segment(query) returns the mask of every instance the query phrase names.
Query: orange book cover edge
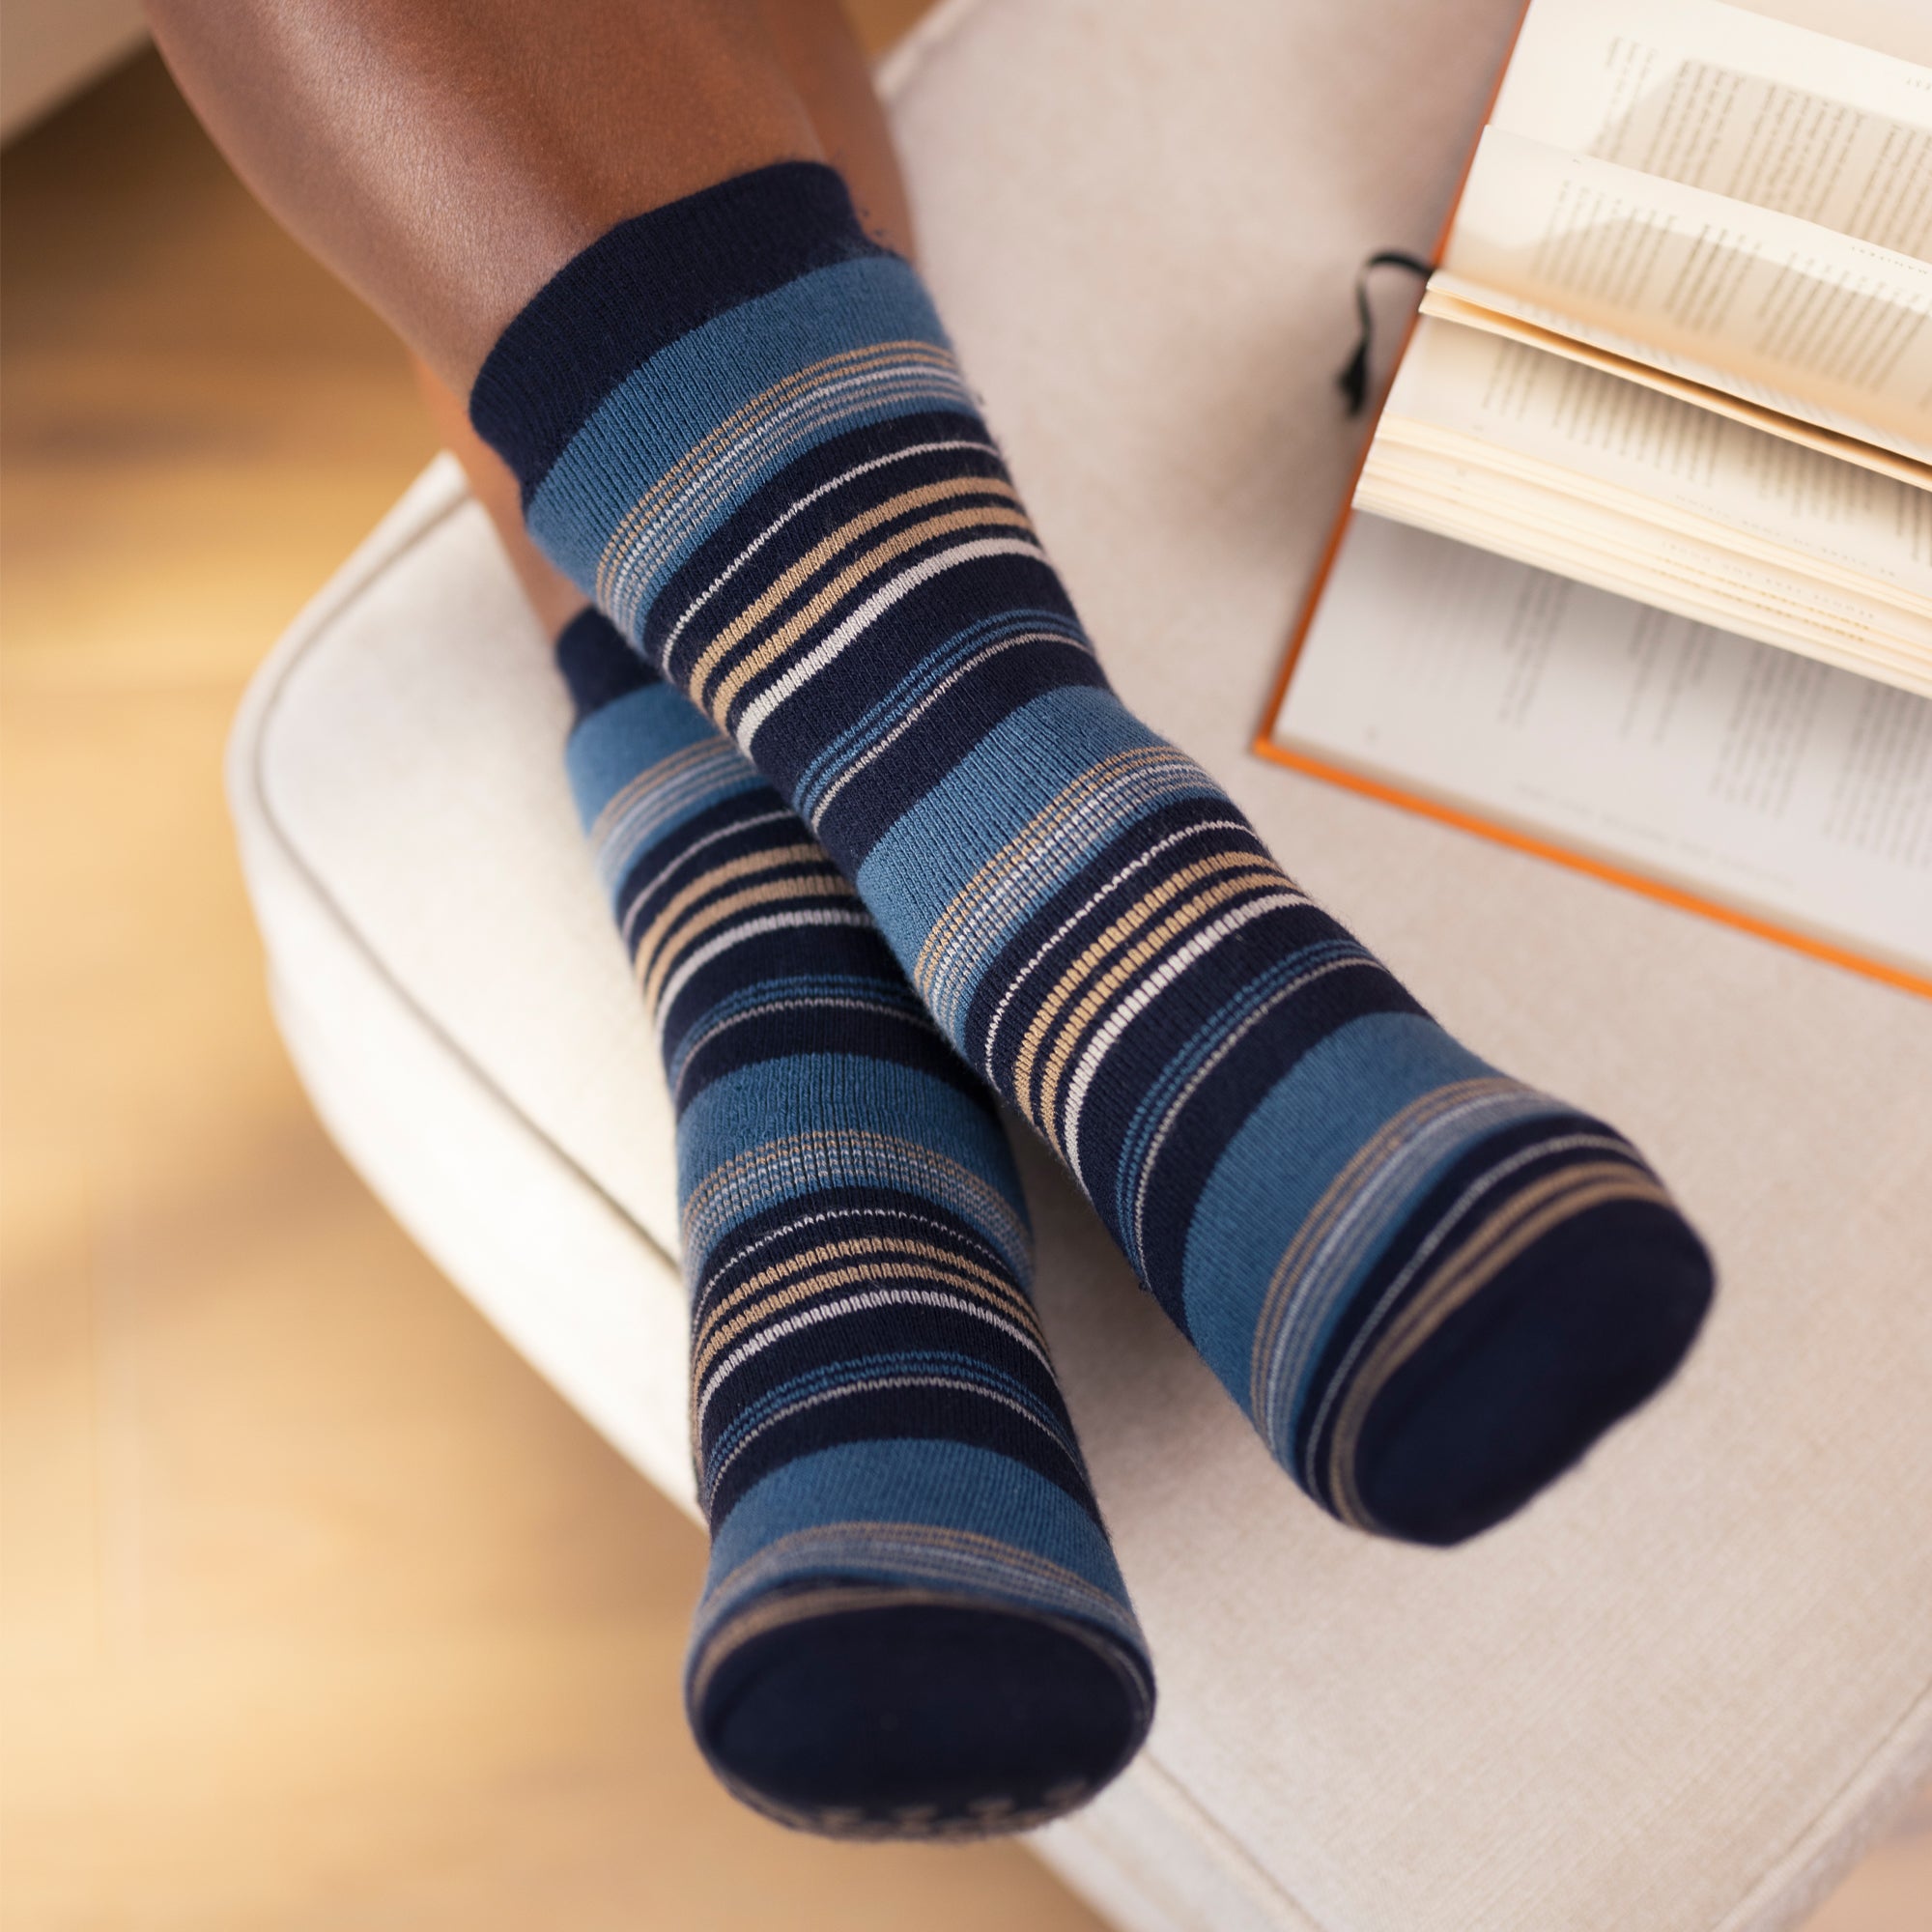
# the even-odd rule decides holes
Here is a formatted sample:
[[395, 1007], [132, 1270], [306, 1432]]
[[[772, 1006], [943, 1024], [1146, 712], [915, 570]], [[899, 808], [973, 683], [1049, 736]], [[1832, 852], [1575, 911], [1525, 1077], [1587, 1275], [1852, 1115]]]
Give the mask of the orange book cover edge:
[[[1437, 802], [1424, 795], [1279, 745], [1274, 736], [1292, 680], [1353, 518], [1353, 499], [1374, 438], [1373, 424], [1350, 472], [1342, 509], [1327, 538], [1251, 749], [1264, 759], [1575, 870], [1915, 994], [1932, 1000], [1932, 979], [1691, 893], [1663, 881]], [[1530, 1], [1525, 1], [1432, 256], [1438, 263], [1445, 254], [1484, 128], [1489, 125], [1520, 39]], [[1391, 372], [1406, 354], [1420, 317], [1419, 309], [1406, 329]]]

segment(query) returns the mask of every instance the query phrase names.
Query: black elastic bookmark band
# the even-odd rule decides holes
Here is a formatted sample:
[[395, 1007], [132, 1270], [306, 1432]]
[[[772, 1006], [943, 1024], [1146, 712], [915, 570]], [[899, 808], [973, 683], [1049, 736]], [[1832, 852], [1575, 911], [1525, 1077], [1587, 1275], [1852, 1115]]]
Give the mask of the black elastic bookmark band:
[[1373, 272], [1381, 268], [1399, 268], [1425, 281], [1435, 272], [1433, 265], [1401, 251], [1383, 251], [1371, 256], [1358, 273], [1354, 295], [1361, 328], [1357, 346], [1347, 366], [1337, 375], [1337, 385], [1348, 400], [1348, 414], [1351, 417], [1360, 416], [1367, 404], [1372, 363], [1374, 318], [1369, 298], [1369, 283]]

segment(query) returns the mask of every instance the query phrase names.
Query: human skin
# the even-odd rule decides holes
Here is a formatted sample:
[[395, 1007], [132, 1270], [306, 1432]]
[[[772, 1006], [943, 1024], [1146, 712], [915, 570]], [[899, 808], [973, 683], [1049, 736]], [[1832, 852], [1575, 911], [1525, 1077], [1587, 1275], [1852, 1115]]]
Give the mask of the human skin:
[[445, 386], [464, 396], [500, 330], [559, 268], [615, 223], [748, 170], [788, 159], [830, 159], [847, 172], [868, 219], [887, 239], [909, 240], [909, 222], [860, 55], [830, 0], [145, 0], [157, 43], [190, 104], [244, 182], [290, 231], [384, 316]]
[[[911, 260], [915, 249], [906, 191], [865, 56], [836, 0], [761, 0], [757, 11], [781, 66], [804, 108], [823, 156], [844, 176], [865, 225], [874, 238]], [[584, 595], [544, 557], [525, 528], [518, 486], [503, 460], [473, 431], [464, 402], [419, 355], [412, 360], [437, 434], [462, 464], [473, 495], [491, 518], [524, 592], [547, 636], [554, 638], [585, 605]]]

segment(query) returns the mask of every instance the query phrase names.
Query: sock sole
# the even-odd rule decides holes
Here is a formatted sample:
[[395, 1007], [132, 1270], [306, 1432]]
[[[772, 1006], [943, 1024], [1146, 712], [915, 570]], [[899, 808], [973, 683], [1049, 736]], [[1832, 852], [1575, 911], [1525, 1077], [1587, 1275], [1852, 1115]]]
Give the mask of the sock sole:
[[1033, 1828], [1074, 1807], [1118, 1773], [1138, 1748], [1152, 1714], [1150, 1689], [1137, 1668], [1098, 1636], [1074, 1625], [972, 1603], [932, 1599], [894, 1603], [895, 1592], [834, 1583], [796, 1591], [714, 1634], [691, 1677], [691, 1724], [712, 1767], [737, 1795], [781, 1824], [853, 1838], [967, 1839]]

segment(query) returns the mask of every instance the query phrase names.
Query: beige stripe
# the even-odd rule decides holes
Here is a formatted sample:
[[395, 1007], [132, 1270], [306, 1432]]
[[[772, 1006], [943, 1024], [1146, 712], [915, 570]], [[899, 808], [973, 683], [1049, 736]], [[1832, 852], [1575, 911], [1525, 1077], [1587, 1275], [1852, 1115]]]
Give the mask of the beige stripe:
[[601, 553], [597, 575], [597, 602], [607, 605], [610, 572], [622, 561], [622, 552], [639, 529], [656, 518], [668, 500], [693, 477], [710, 468], [728, 445], [778, 413], [802, 391], [831, 384], [877, 368], [910, 364], [957, 375], [956, 363], [951, 355], [924, 343], [909, 341], [870, 345], [859, 351], [839, 352], [788, 376], [743, 406], [713, 430], [668, 469], [618, 523]]
[[1263, 1412], [1269, 1366], [1302, 1272], [1354, 1200], [1371, 1171], [1380, 1166], [1399, 1143], [1423, 1131], [1438, 1118], [1486, 1094], [1500, 1094], [1514, 1089], [1518, 1084], [1499, 1075], [1458, 1082], [1426, 1094], [1388, 1119], [1333, 1179], [1295, 1234], [1273, 1271], [1264, 1298], [1251, 1357], [1250, 1412], [1272, 1442]]
[[938, 501], [964, 495], [999, 496], [1017, 503], [1012, 488], [999, 479], [971, 476], [953, 478], [909, 490], [845, 523], [791, 565], [720, 632], [694, 663], [684, 683], [702, 701], [702, 692], [713, 669], [732, 648], [810, 581], [825, 564], [871, 529]]
[[[1214, 909], [1250, 889], [1282, 884], [1278, 869], [1263, 867], [1250, 854], [1218, 854], [1181, 868], [1146, 895], [1100, 934], [1065, 971], [1028, 1027], [1016, 1057], [1013, 1087], [1021, 1096], [1028, 1094], [1035, 1057], [1067, 1000], [1094, 969], [1170, 901], [1183, 894], [1191, 895], [1122, 952], [1073, 1007], [1041, 1073], [1038, 1123], [1051, 1140], [1057, 1135], [1059, 1111], [1055, 1085], [1098, 1009], [1156, 953], [1189, 926], [1200, 923]], [[1233, 876], [1197, 893], [1192, 889], [1221, 872]]]
[[[992, 1305], [994, 1299], [975, 1284], [946, 1275], [944, 1270], [932, 1269], [934, 1279], [914, 1287], [892, 1288], [880, 1282], [875, 1263], [825, 1271], [805, 1278], [746, 1313], [734, 1325], [734, 1333], [757, 1329], [775, 1316], [782, 1317], [783, 1311], [840, 1289], [863, 1288], [867, 1294], [883, 1296], [915, 1294], [923, 1298], [949, 1291]], [[706, 1391], [705, 1380], [720, 1350], [726, 1348], [733, 1336], [714, 1337], [711, 1351], [702, 1362], [695, 1358], [692, 1363], [687, 1430], [696, 1448], [701, 1407], [708, 1405], [715, 1391]], [[848, 1313], [877, 1313], [877, 1308]]]
[[940, 915], [915, 962], [912, 980], [929, 1005], [934, 1004], [933, 980], [949, 962], [947, 955], [957, 937], [978, 921], [984, 903], [1003, 890], [1015, 873], [1024, 873], [1073, 818], [1113, 782], [1146, 765], [1183, 762], [1183, 755], [1164, 744], [1137, 748], [1109, 756], [1083, 773], [983, 864]]
[[[800, 897], [801, 882], [787, 879], [749, 888], [707, 907], [677, 934], [679, 945], [669, 949], [638, 980], [649, 1012], [655, 1020], [658, 1002], [664, 983], [678, 963], [690, 953], [693, 942], [754, 907]], [[857, 896], [848, 882], [829, 870], [824, 879], [812, 882], [810, 890], [813, 898], [851, 898]]]
[[639, 798], [689, 775], [690, 770], [717, 760], [731, 749], [709, 737], [670, 754], [640, 772], [608, 802], [599, 814], [588, 836], [593, 846], [601, 846]]
[[1361, 1428], [1373, 1404], [1394, 1374], [1457, 1312], [1547, 1232], [1589, 1208], [1618, 1200], [1647, 1201], [1669, 1207], [1669, 1198], [1654, 1179], [1622, 1163], [1603, 1160], [1565, 1169], [1519, 1194], [1476, 1229], [1378, 1342], [1351, 1382], [1338, 1412], [1328, 1463], [1330, 1494], [1341, 1520], [1367, 1529], [1378, 1528], [1361, 1499], [1356, 1481], [1355, 1461]]
[[[694, 1384], [700, 1379], [718, 1353], [743, 1333], [786, 1308], [794, 1307], [833, 1288], [878, 1278], [878, 1266], [860, 1258], [889, 1254], [914, 1254], [926, 1264], [929, 1276], [955, 1286], [1014, 1318], [1045, 1349], [1045, 1340], [1032, 1307], [1000, 1277], [949, 1250], [915, 1241], [869, 1238], [824, 1244], [749, 1279], [712, 1308], [694, 1337], [691, 1369]], [[827, 1270], [822, 1264], [857, 1260], [857, 1265]], [[780, 1283], [784, 1285], [747, 1307], [744, 1302]]]
[[1004, 526], [1032, 532], [1024, 511], [987, 506], [966, 509], [928, 519], [898, 533], [867, 552], [831, 581], [781, 626], [744, 657], [702, 702], [723, 729], [733, 699], [750, 680], [778, 661], [858, 585], [895, 559], [924, 543], [964, 530]]
[[[782, 847], [762, 849], [712, 867], [671, 897], [633, 944], [634, 974], [644, 986], [654, 1011], [657, 994], [674, 960], [689, 951], [689, 940], [719, 923], [708, 915], [677, 935], [682, 943], [672, 957], [660, 960], [655, 955], [669, 930], [692, 904], [730, 880], [762, 874], [804, 864], [813, 865], [824, 878], [789, 879], [785, 885], [801, 894], [850, 895], [851, 888], [830, 865], [823, 850], [807, 842]], [[723, 904], [750, 903], [741, 896]]]

